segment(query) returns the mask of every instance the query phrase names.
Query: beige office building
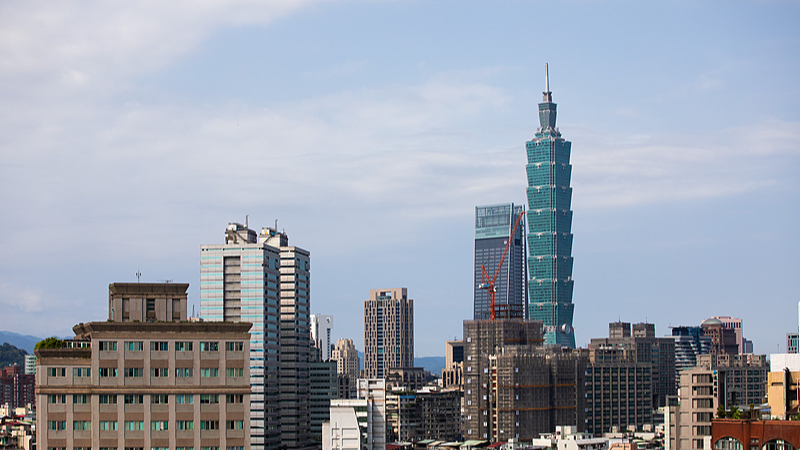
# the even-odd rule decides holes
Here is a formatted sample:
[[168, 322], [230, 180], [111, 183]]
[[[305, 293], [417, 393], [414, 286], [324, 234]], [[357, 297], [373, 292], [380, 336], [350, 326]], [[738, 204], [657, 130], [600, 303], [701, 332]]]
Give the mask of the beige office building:
[[175, 322], [186, 317], [186, 291], [189, 284], [116, 283], [109, 286], [109, 321], [77, 324], [74, 328], [75, 338], [57, 342], [56, 348], [40, 348], [35, 351], [38, 361], [36, 369], [37, 446], [43, 449], [209, 449], [244, 450], [250, 448], [249, 323]]
[[364, 310], [365, 352], [365, 369], [364, 377], [369, 378], [387, 378], [389, 368], [407, 368], [414, 367], [414, 323], [413, 300], [407, 298], [407, 288], [395, 288], [380, 290], [370, 290], [370, 300], [365, 301]]
[[155, 448], [226, 448], [249, 449], [249, 367], [248, 360], [250, 323], [146, 323], [92, 322], [74, 326], [75, 337], [66, 348], [35, 350], [38, 359], [36, 388], [38, 448], [98, 449]]
[[356, 383], [360, 373], [360, 358], [356, 349], [351, 339], [339, 339], [332, 353], [331, 359], [336, 361], [338, 392], [337, 398], [342, 399], [347, 399], [356, 398]]

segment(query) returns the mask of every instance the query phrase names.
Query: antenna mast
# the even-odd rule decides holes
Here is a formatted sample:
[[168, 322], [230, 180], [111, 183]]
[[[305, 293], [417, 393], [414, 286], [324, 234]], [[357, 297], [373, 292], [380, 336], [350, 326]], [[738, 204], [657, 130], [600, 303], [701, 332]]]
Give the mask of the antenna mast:
[[545, 92], [548, 93], [550, 92], [549, 85], [549, 71], [548, 64], [546, 61], [546, 87]]

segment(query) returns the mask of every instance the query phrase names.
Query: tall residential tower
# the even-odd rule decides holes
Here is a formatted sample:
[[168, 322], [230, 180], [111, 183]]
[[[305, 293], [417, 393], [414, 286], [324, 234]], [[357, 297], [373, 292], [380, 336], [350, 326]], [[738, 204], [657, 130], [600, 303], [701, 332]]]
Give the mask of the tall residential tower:
[[414, 366], [414, 339], [413, 300], [407, 298], [407, 288], [393, 288], [395, 289], [370, 290], [370, 299], [364, 302], [365, 359], [364, 378], [387, 378], [391, 368], [410, 368]]
[[[484, 266], [489, 277], [494, 277], [498, 266], [518, 215], [523, 211], [523, 207], [514, 203], [476, 207], [475, 218], [474, 290], [474, 320], [483, 320], [491, 318], [489, 292], [479, 287], [483, 282], [481, 270]], [[524, 221], [521, 221], [513, 237], [504, 261], [495, 281], [495, 311], [498, 318], [525, 318], [527, 305], [525, 263]]]
[[556, 124], [556, 105], [552, 100], [552, 94], [549, 89], [549, 77], [546, 64], [546, 87], [542, 103], [538, 104], [540, 126], [533, 140], [526, 142], [527, 164], [528, 233], [527, 237], [528, 259], [529, 319], [543, 321], [545, 343], [575, 348], [574, 331], [572, 327], [573, 315], [572, 295], [573, 291], [572, 269], [573, 265], [571, 225], [572, 221], [571, 200], [572, 190], [570, 186], [571, 172], [570, 155], [571, 143], [562, 138]]

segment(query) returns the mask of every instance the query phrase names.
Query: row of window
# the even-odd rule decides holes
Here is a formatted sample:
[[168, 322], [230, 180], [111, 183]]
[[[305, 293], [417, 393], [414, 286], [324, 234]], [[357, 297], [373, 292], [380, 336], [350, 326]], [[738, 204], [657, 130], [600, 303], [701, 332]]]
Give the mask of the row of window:
[[[123, 368], [124, 377], [129, 378], [134, 378], [143, 377], [143, 368]], [[168, 368], [151, 368], [150, 372], [150, 376], [154, 378], [162, 378], [169, 377], [170, 372]], [[175, 368], [175, 377], [180, 378], [193, 377], [193, 368]], [[201, 377], [219, 377], [219, 368], [201, 368], [199, 371]], [[66, 368], [48, 368], [48, 376], [58, 378], [66, 376]], [[91, 368], [73, 368], [73, 377], [91, 377]], [[117, 376], [117, 368], [99, 368], [99, 376], [102, 378]], [[243, 368], [228, 368], [225, 373], [229, 377], [244, 377], [244, 372]]]
[[[219, 450], [219, 446], [205, 446], [200, 448], [200, 450]], [[225, 450], [242, 450], [245, 448], [242, 446], [228, 446]], [[144, 450], [144, 447], [124, 447], [124, 450]], [[67, 450], [66, 447], [48, 447], [48, 450]], [[175, 450], [194, 450], [194, 447], [176, 447]], [[168, 447], [151, 447], [150, 450], [169, 450]], [[91, 450], [91, 447], [74, 447], [73, 450]], [[100, 447], [99, 450], [117, 450], [117, 447]]]
[[[124, 421], [124, 430], [129, 431], [144, 431], [144, 421]], [[201, 430], [219, 430], [219, 420], [203, 420], [198, 422]], [[150, 421], [150, 431], [164, 431], [169, 430], [169, 421]], [[75, 431], [91, 431], [91, 421], [72, 421], [72, 429]], [[55, 431], [65, 431], [67, 428], [67, 421], [48, 421], [48, 430]], [[118, 430], [117, 421], [100, 421], [98, 424], [100, 431], [114, 431]], [[184, 420], [182, 421], [175, 421], [175, 429], [180, 430], [194, 430], [194, 420]], [[224, 422], [227, 430], [244, 430], [243, 420], [229, 420]]]
[[[174, 395], [158, 394], [152, 394], [150, 397], [151, 404], [169, 404], [169, 397], [173, 397], [176, 404], [194, 404], [194, 394], [178, 394]], [[144, 404], [144, 394], [128, 394], [123, 396], [124, 404]], [[198, 394], [200, 404], [215, 404], [219, 403], [219, 394]], [[118, 395], [102, 394], [98, 396], [98, 404], [117, 404], [118, 400]], [[83, 394], [72, 394], [72, 404], [87, 404], [91, 402], [91, 395]], [[63, 394], [52, 394], [47, 396], [49, 404], [66, 404], [67, 395]], [[244, 401], [244, 394], [228, 394], [225, 397], [228, 404], [242, 404]]]
[[[150, 351], [169, 351], [169, 341], [150, 341]], [[124, 349], [127, 351], [143, 351], [143, 341], [124, 341]], [[193, 342], [189, 341], [179, 341], [174, 343], [176, 352], [185, 351], [193, 351]], [[99, 341], [99, 351], [117, 351], [117, 341]], [[200, 351], [219, 351], [219, 342], [214, 341], [208, 342], [200, 342]], [[241, 341], [234, 341], [232, 342], [227, 342], [225, 347], [227, 351], [243, 351], [245, 344]]]

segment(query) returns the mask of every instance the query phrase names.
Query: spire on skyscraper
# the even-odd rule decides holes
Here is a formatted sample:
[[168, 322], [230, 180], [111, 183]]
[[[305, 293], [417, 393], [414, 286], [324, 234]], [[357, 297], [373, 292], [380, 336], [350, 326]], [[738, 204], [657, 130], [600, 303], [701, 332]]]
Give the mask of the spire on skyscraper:
[[552, 94], [549, 87], [549, 72], [548, 63], [546, 63], [545, 68], [546, 75], [545, 78], [546, 83], [545, 92], [543, 92], [543, 102], [546, 103], [552, 102]]
[[549, 68], [546, 62], [545, 72], [546, 90], [543, 94], [543, 101], [538, 106], [539, 111], [540, 129], [541, 132], [550, 132], [556, 136], [560, 135], [559, 134], [556, 129], [556, 104], [552, 102], [552, 94], [549, 87]]

